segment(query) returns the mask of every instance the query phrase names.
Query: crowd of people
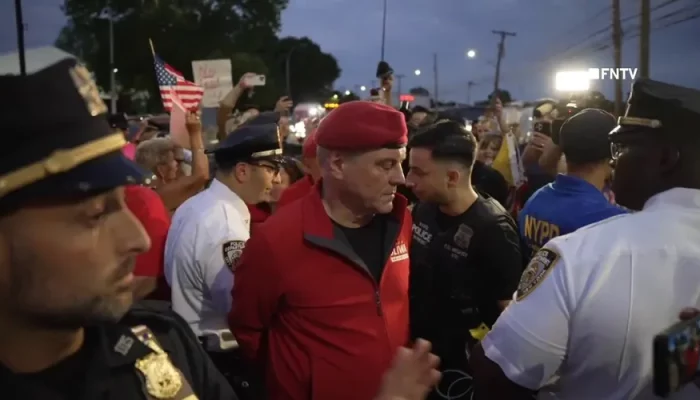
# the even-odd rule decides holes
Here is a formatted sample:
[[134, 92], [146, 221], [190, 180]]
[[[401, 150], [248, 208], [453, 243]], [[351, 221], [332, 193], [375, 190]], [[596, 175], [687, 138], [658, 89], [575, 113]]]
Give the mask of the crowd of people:
[[[238, 104], [246, 91], [246, 73], [219, 105], [217, 146], [206, 148], [199, 113], [191, 112], [185, 121], [190, 143], [178, 143], [146, 122], [134, 130], [111, 118], [87, 70], [74, 60], [65, 59], [27, 76], [0, 76], [7, 133], [0, 171], [0, 386], [9, 399], [249, 399], [298, 400], [541, 399], [657, 399], [660, 361], [653, 351], [654, 336], [680, 320], [696, 318], [700, 302], [700, 137], [692, 131], [700, 119], [700, 91], [646, 79], [634, 83], [625, 115], [619, 118], [599, 109], [563, 110], [549, 103], [538, 105], [532, 117], [538, 130], [529, 133], [503, 122], [503, 105], [495, 92], [489, 110], [474, 124], [431, 109], [391, 104], [392, 75], [384, 72], [375, 98], [344, 103], [318, 120], [311, 121], [299, 155], [289, 147], [291, 98], [282, 97], [270, 112]], [[681, 358], [684, 370], [663, 378], [675, 399], [698, 399], [700, 388], [688, 383], [700, 368], [697, 357]], [[700, 339], [685, 347], [700, 356]]]

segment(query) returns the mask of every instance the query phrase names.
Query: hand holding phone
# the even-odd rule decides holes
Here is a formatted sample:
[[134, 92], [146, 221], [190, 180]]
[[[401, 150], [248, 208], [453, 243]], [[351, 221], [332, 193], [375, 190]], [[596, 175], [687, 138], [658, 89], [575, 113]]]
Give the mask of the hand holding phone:
[[245, 87], [265, 86], [266, 79], [265, 75], [257, 74], [259, 75], [251, 75], [244, 77]]
[[539, 121], [534, 124], [533, 128], [534, 132], [535, 132], [551, 137], [552, 133], [552, 126], [551, 122], [547, 121]]

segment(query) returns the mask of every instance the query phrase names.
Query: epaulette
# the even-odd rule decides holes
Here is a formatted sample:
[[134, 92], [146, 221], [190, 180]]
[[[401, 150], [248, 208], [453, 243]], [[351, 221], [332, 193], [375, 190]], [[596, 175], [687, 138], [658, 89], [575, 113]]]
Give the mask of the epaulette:
[[184, 319], [172, 310], [169, 302], [150, 300], [144, 300], [134, 304], [120, 322], [121, 324], [132, 327], [142, 325], [147, 325], [155, 334], [169, 332], [172, 330], [177, 330], [179, 335], [186, 335], [190, 328]]

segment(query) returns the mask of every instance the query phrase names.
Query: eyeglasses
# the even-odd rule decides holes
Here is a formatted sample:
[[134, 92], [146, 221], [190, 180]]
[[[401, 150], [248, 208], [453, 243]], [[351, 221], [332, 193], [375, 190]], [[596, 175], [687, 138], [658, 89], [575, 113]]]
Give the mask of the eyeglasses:
[[258, 167], [262, 168], [266, 170], [276, 176], [280, 173], [282, 166], [279, 164], [270, 164], [263, 162], [252, 162], [248, 164]]

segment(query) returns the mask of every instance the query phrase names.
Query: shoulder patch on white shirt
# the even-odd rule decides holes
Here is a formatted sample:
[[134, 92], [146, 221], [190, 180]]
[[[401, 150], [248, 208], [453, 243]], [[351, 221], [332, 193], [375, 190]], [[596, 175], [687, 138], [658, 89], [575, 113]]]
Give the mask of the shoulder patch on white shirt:
[[223, 243], [222, 248], [222, 252], [223, 258], [226, 264], [231, 270], [233, 272], [235, 272], [241, 257], [243, 250], [245, 246], [245, 241], [230, 241]]
[[535, 290], [555, 266], [560, 257], [557, 252], [549, 248], [542, 248], [533, 257], [522, 275], [518, 286], [516, 299], [519, 301], [523, 299]]

